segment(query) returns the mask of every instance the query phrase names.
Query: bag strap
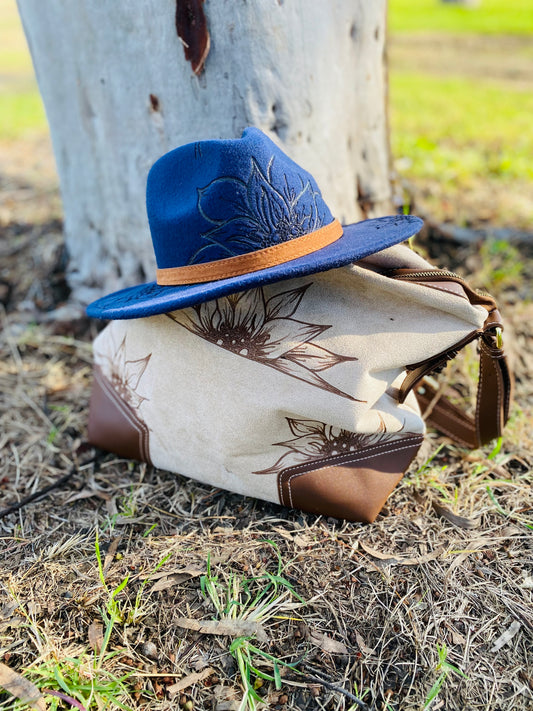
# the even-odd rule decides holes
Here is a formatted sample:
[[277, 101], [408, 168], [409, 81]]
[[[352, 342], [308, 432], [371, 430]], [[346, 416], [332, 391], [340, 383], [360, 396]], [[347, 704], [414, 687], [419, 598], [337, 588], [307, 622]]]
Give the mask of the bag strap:
[[459, 443], [470, 448], [477, 448], [502, 435], [503, 429], [508, 419], [512, 390], [512, 378], [502, 346], [500, 331], [494, 332], [491, 327], [484, 329], [479, 338], [479, 377], [475, 416], [471, 417], [445, 397], [441, 396], [438, 389], [426, 379], [421, 382], [415, 392], [425, 418], [427, 422]]
[[[476, 448], [502, 435], [503, 429], [508, 419], [513, 386], [511, 373], [503, 349], [503, 322], [493, 297], [476, 292], [458, 275], [442, 270], [430, 271], [423, 273], [408, 269], [394, 270], [394, 278], [431, 284], [445, 281], [449, 284], [460, 284], [471, 304], [483, 306], [489, 312], [482, 328], [471, 333], [448, 350], [410, 367], [399, 392], [399, 401], [403, 402], [413, 387], [425, 419], [430, 424], [459, 443], [470, 448]], [[441, 394], [440, 390], [427, 379], [428, 375], [440, 371], [465, 345], [479, 339], [479, 377], [475, 416], [471, 417]]]

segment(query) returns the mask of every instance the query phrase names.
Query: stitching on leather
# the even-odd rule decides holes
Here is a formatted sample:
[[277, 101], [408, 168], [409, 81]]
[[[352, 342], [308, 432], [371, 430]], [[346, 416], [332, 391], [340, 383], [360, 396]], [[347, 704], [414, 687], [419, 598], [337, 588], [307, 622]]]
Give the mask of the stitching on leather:
[[[439, 420], [439, 421], [435, 423], [435, 427], [439, 430], [446, 434], [452, 439], [456, 440], [468, 447], [472, 448], [472, 442], [469, 442], [458, 434], [447, 427]], [[464, 427], [471, 427], [473, 432], [473, 421], [462, 420], [449, 414], [445, 410], [441, 410], [446, 418], [454, 420], [460, 425]]]
[[113, 400], [115, 404], [140, 436], [141, 454], [144, 455], [145, 443], [145, 431], [139, 426], [139, 422], [132, 417], [131, 413], [126, 405], [118, 395], [112, 386], [103, 375], [101, 376], [100, 383], [106, 391], [109, 397]]
[[[498, 425], [497, 429], [498, 433], [498, 436], [501, 435], [501, 429], [499, 425], [500, 421], [500, 415], [502, 412], [501, 408], [502, 396], [502, 391], [504, 390], [503, 377], [499, 363], [495, 362], [493, 364], [495, 372], [496, 377], [497, 389], [497, 410], [496, 415], [498, 419]], [[489, 350], [481, 340], [481, 349], [490, 357], [492, 357]], [[503, 416], [501, 419], [503, 420]]]
[[[477, 441], [478, 447], [481, 441], [480, 430], [480, 416], [481, 394], [484, 387], [484, 367], [483, 365], [484, 359], [482, 355], [480, 358], [480, 369], [479, 382], [476, 403], [476, 415], [475, 420]], [[483, 342], [481, 341], [480, 351], [483, 351]]]
[[[434, 411], [439, 411], [443, 413], [445, 417], [455, 421], [461, 425], [471, 425], [471, 421], [469, 419], [467, 415], [462, 415], [456, 413], [452, 410], [447, 410], [447, 406], [439, 402], [434, 406]], [[451, 404], [448, 404], [448, 407], [451, 407]]]
[[502, 378], [504, 382], [503, 385], [505, 395], [504, 404], [505, 410], [503, 414], [503, 426], [506, 422], [506, 415], [509, 415], [511, 392], [511, 382], [510, 375], [507, 369], [507, 364], [504, 360], [504, 366], [502, 369]]
[[[283, 474], [290, 470], [291, 473], [285, 481], [287, 485], [289, 496], [290, 506], [293, 507], [292, 499], [291, 482], [293, 478], [301, 476], [307, 473], [316, 472], [323, 470], [336, 463], [340, 464], [352, 464], [369, 459], [371, 459], [382, 454], [388, 454], [411, 448], [414, 443], [421, 443], [423, 440], [423, 435], [415, 437], [406, 438], [393, 443], [383, 444], [368, 448], [352, 455], [339, 455], [316, 461], [320, 466], [314, 469], [310, 469], [308, 464], [297, 465], [286, 470], [280, 474]], [[278, 476], [278, 492], [281, 504], [288, 505], [284, 500], [281, 476]], [[391, 444], [400, 444], [412, 443], [411, 445], [399, 447], [395, 446], [391, 448]], [[373, 451], [373, 454], [366, 453]]]
[[[359, 456], [375, 450], [383, 450], [383, 453], [387, 452], [389, 447], [396, 444], [417, 441], [424, 438], [422, 434], [421, 435], [412, 437], [400, 438], [392, 442], [385, 443], [372, 446], [351, 454], [350, 453], [334, 455], [323, 459], [315, 460], [321, 464], [333, 464], [337, 462], [343, 463], [351, 463], [357, 460]], [[285, 471], [295, 472], [299, 470], [308, 468], [309, 463], [304, 463], [287, 468]]]
[[[380, 454], [391, 454], [400, 451], [413, 448], [411, 444], [411, 446], [406, 446], [394, 448], [383, 452], [362, 457], [356, 459], [352, 462], [345, 462], [350, 464], [374, 458]], [[290, 506], [293, 507], [291, 482], [294, 479], [304, 475], [309, 472], [302, 472], [298, 473], [295, 473], [290, 476], [287, 481], [287, 485], [289, 496]], [[326, 465], [317, 469], [311, 470], [314, 473], [328, 468]]]
[[[341, 237], [343, 232], [339, 221], [335, 220], [319, 229], [288, 242], [270, 246], [260, 250], [203, 264], [198, 264], [167, 268], [157, 269], [157, 284], [162, 285], [176, 285], [216, 280], [240, 275], [259, 270], [301, 257], [329, 245]], [[238, 268], [239, 262], [244, 265]]]
[[452, 440], [456, 440], [464, 445], [469, 448], [472, 448], [472, 442], [469, 442], [454, 432], [453, 432], [448, 428], [444, 426], [439, 422], [438, 427], [443, 433], [449, 436]]
[[111, 384], [102, 372], [95, 371], [95, 376], [112, 401], [114, 402], [128, 421], [138, 433], [140, 440], [140, 452], [145, 462], [151, 463], [149, 452], [149, 433], [146, 424], [134, 418], [126, 403], [120, 398]]

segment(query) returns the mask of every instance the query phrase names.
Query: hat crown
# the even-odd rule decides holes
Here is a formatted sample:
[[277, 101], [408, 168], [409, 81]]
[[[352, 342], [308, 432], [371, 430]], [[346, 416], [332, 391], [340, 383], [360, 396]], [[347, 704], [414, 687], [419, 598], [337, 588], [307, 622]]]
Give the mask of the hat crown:
[[289, 158], [259, 129], [247, 128], [240, 139], [203, 141], [185, 145], [165, 155], [156, 162], [149, 173], [147, 185], [147, 209], [157, 265], [161, 269], [211, 262], [252, 252], [284, 243], [315, 231], [332, 222], [333, 218], [313, 177]]

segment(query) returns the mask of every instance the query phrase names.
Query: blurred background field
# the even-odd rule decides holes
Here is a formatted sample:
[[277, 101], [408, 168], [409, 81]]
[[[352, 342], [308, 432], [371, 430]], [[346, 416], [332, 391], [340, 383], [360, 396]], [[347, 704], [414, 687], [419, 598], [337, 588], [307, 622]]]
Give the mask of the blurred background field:
[[533, 215], [533, 3], [528, 0], [483, 0], [471, 6], [433, 0], [389, 0], [389, 65], [391, 140], [396, 167], [400, 175], [410, 182], [418, 208], [438, 221], [450, 221], [462, 226], [503, 225], [530, 232]]
[[[438, 222], [451, 222], [460, 226], [503, 226], [522, 231], [530, 231], [533, 220], [533, 4], [530, 0], [481, 0], [471, 6], [437, 0], [389, 0], [389, 73], [391, 141], [398, 183], [398, 200]], [[34, 178], [49, 197], [54, 177], [45, 116], [14, 0], [0, 0], [0, 166], [4, 176], [16, 174], [24, 162], [27, 177]]]

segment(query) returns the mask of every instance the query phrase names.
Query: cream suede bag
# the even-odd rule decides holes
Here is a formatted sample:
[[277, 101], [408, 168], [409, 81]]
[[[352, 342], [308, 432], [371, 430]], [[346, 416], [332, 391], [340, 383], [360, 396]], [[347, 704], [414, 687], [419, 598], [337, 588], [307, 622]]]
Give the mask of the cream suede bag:
[[94, 343], [95, 375], [90, 411], [89, 438], [97, 446], [218, 487], [296, 508], [352, 520], [372, 521], [416, 454], [426, 430], [413, 389], [418, 386], [422, 403], [432, 400], [429, 384], [417, 385], [424, 375], [441, 366], [465, 344], [479, 337], [481, 356], [481, 380], [475, 421], [442, 399], [433, 404], [433, 420], [443, 432], [471, 448], [499, 435], [508, 413], [510, 381], [499, 342], [501, 324], [493, 299], [475, 294], [459, 278], [432, 267], [406, 247], [396, 246], [350, 266], [253, 289], [166, 314], [110, 323]]
[[[94, 343], [95, 372], [89, 419], [89, 439], [98, 447], [235, 492], [309, 511], [353, 520], [372, 521], [412, 460], [424, 437], [425, 427], [418, 400], [431, 410], [431, 421], [462, 444], [473, 448], [501, 434], [509, 409], [510, 379], [501, 347], [501, 322], [493, 299], [476, 294], [456, 275], [436, 270], [407, 247], [398, 245], [421, 229], [421, 219], [408, 215], [396, 215], [343, 225], [333, 217], [314, 179], [259, 130], [250, 127], [240, 139], [203, 141], [180, 147], [157, 160], [147, 179], [147, 208], [157, 265], [157, 280], [105, 296], [87, 307], [88, 315], [112, 320]], [[479, 338], [481, 368], [476, 417], [471, 419], [420, 382], [427, 374], [442, 367], [463, 345]]]

